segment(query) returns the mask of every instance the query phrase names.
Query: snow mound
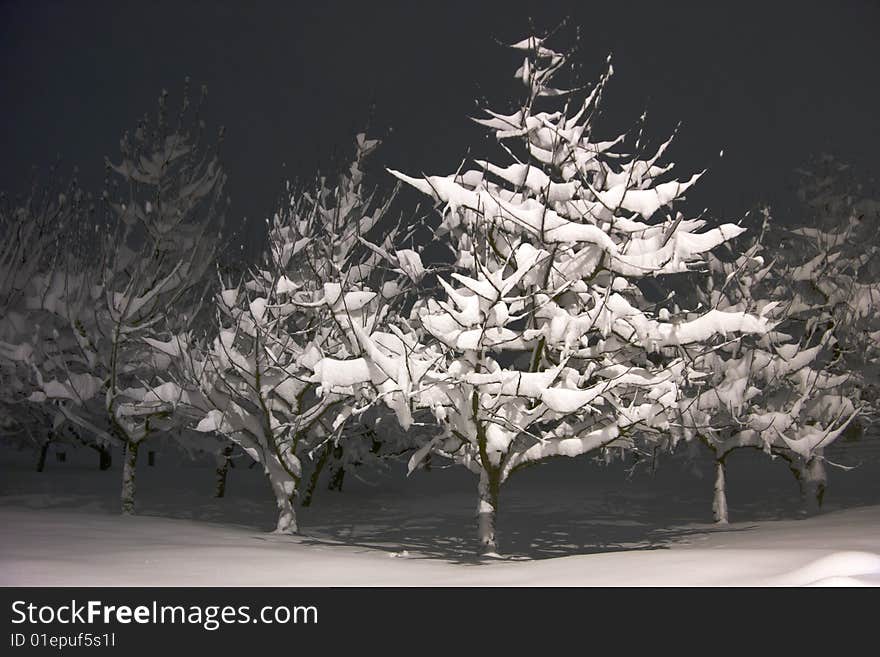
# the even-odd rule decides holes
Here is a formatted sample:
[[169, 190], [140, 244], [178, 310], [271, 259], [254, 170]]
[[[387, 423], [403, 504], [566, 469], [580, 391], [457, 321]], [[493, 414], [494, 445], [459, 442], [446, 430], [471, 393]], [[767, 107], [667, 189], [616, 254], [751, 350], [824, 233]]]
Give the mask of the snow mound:
[[858, 551], [840, 551], [820, 558], [788, 574], [785, 584], [805, 586], [861, 586], [878, 585], [880, 576], [880, 555], [868, 552]]

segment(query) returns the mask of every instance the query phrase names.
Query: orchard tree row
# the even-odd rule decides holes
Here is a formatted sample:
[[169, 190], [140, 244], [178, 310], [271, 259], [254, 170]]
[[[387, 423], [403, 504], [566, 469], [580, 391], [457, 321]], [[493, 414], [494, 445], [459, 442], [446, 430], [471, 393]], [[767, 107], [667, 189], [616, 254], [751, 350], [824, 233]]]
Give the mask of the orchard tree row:
[[[678, 176], [665, 154], [673, 139], [651, 145], [644, 115], [623, 135], [601, 134], [601, 101], [614, 71], [610, 63], [595, 84], [584, 84], [571, 72], [575, 54], [553, 51], [542, 38], [528, 37], [512, 46], [521, 62], [515, 74], [522, 93], [502, 111], [485, 110], [476, 120], [497, 142], [485, 159], [467, 159], [450, 175], [417, 175], [391, 170], [372, 184], [365, 182], [364, 161], [380, 144], [360, 133], [350, 165], [335, 177], [288, 185], [265, 229], [263, 254], [245, 263], [224, 225], [227, 202], [218, 148], [186, 97], [176, 117], [161, 96], [159, 111], [122, 139], [119, 163], [107, 162], [107, 189], [94, 199], [73, 184], [62, 191], [50, 186], [3, 206], [0, 257], [0, 418], [5, 445], [33, 447], [42, 466], [49, 443], [63, 439], [94, 449], [106, 469], [112, 448], [123, 451], [121, 508], [134, 513], [137, 459], [142, 445], [159, 439], [218, 457], [218, 495], [234, 448], [261, 466], [278, 506], [277, 532], [297, 532], [296, 506], [309, 503], [323, 471], [337, 482], [352, 468], [405, 458], [410, 473], [438, 457], [473, 472], [480, 546], [483, 554], [497, 554], [496, 517], [505, 483], [520, 469], [555, 457], [654, 458], [658, 453], [710, 451], [716, 465], [713, 507], [716, 522], [728, 522], [725, 461], [733, 450], [748, 448], [787, 462], [812, 504], [821, 504], [829, 462], [824, 451], [842, 436], [856, 437], [876, 416], [878, 263], [875, 237], [878, 204], [839, 184], [844, 168], [828, 158], [803, 175], [804, 218], [797, 225], [777, 226], [765, 207], [733, 223], [683, 215], [680, 202], [703, 173]], [[406, 206], [400, 184], [426, 195], [435, 207], [427, 218]]]

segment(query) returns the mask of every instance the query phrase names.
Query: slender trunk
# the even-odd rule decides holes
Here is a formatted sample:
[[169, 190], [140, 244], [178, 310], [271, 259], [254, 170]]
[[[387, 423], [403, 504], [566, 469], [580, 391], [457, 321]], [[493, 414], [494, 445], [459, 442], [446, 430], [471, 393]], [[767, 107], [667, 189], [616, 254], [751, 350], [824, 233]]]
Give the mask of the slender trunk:
[[801, 498], [801, 515], [808, 515], [818, 512], [822, 504], [824, 496], [826, 483], [826, 473], [823, 459], [819, 457], [814, 457], [806, 463], [799, 459], [790, 462], [789, 467], [798, 484]]
[[726, 496], [726, 467], [724, 461], [724, 457], [716, 458], [716, 474], [714, 486], [713, 511], [714, 515], [714, 519], [717, 524], [728, 524], [729, 520], [728, 515], [728, 508]]
[[99, 470], [105, 471], [111, 468], [112, 464], [112, 453], [111, 448], [102, 445], [97, 447], [99, 455]]
[[807, 513], [817, 513], [821, 508], [823, 501], [826, 487], [827, 479], [824, 461], [820, 456], [814, 456], [811, 460], [806, 463], [803, 468], [801, 479], [802, 498], [804, 502], [804, 508]]
[[343, 465], [339, 465], [337, 469], [334, 471], [328, 484], [328, 490], [333, 490], [339, 492], [343, 491], [343, 484], [346, 471]]
[[121, 499], [122, 513], [125, 515], [133, 515], [135, 507], [135, 481], [137, 460], [138, 456], [139, 442], [129, 441], [125, 445], [125, 452], [123, 466], [123, 475]]
[[338, 492], [342, 491], [346, 471], [342, 461], [344, 454], [344, 452], [340, 444], [333, 448], [333, 458], [337, 461], [338, 466], [332, 475], [328, 484], [328, 490], [334, 490]]
[[217, 456], [217, 466], [215, 472], [215, 489], [214, 498], [223, 498], [225, 494], [228, 471], [231, 463], [231, 457], [233, 453], [233, 444], [229, 443], [224, 448], [220, 455]]
[[45, 468], [48, 451], [50, 445], [50, 441], [46, 441], [41, 445], [37, 462], [36, 469], [37, 472], [43, 472]]
[[480, 475], [478, 488], [479, 500], [477, 511], [478, 534], [480, 545], [480, 554], [484, 556], [498, 556], [498, 543], [496, 537], [496, 517], [498, 506], [498, 487], [492, 485], [490, 476], [484, 469]]
[[303, 497], [302, 506], [306, 507], [310, 506], [321, 474], [328, 460], [331, 450], [330, 446], [327, 446], [322, 453], [310, 477], [309, 482]]

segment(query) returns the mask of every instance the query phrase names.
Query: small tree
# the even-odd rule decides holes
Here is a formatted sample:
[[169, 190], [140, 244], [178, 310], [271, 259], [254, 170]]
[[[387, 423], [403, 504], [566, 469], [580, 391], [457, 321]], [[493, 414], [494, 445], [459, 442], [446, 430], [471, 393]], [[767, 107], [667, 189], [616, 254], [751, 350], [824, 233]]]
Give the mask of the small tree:
[[880, 247], [878, 243], [876, 227], [880, 217], [880, 201], [872, 199], [850, 171], [850, 167], [824, 155], [811, 164], [812, 171], [801, 171], [802, 181], [798, 194], [804, 204], [803, 215], [787, 234], [788, 268], [793, 290], [793, 309], [807, 332], [830, 331], [835, 341], [831, 368], [836, 373], [850, 375], [850, 391], [861, 402], [863, 414], [851, 429], [855, 435], [862, 432], [865, 424], [872, 424], [878, 420], [877, 378], [880, 373], [880, 321], [877, 310], [880, 305]]
[[835, 342], [831, 333], [806, 330], [801, 320], [804, 314], [821, 314], [821, 307], [797, 307], [793, 291], [791, 267], [783, 261], [768, 262], [763, 253], [765, 239], [778, 244], [780, 235], [769, 223], [769, 210], [762, 211], [762, 224], [748, 243], [736, 245], [741, 255], [725, 260], [712, 253], [709, 257], [709, 273], [693, 288], [702, 304], [715, 309], [760, 312], [775, 319], [777, 330], [769, 334], [737, 340], [711, 351], [690, 353], [694, 369], [702, 374], [693, 377], [689, 393], [680, 402], [685, 438], [698, 438], [713, 451], [715, 462], [713, 510], [716, 523], [727, 524], [726, 459], [732, 451], [745, 448], [761, 450], [772, 457], [785, 460], [801, 486], [805, 503], [821, 504], [825, 486], [824, 449], [837, 439], [858, 415], [858, 409], [841, 390], [849, 376], [832, 372], [831, 352]]
[[[77, 291], [65, 285], [69, 281], [75, 289], [80, 281], [74, 277], [68, 278], [79, 233], [91, 211], [91, 201], [73, 180], [64, 189], [58, 186], [53, 167], [47, 185], [41, 188], [35, 183], [27, 197], [14, 204], [4, 197], [0, 203], [0, 233], [2, 240], [0, 251], [0, 410], [7, 439], [37, 448], [39, 452], [37, 470], [42, 471], [49, 445], [59, 437], [67, 422], [61, 406], [44, 403], [38, 376], [41, 368], [52, 369], [46, 354], [66, 349], [75, 343], [65, 320], [77, 299]], [[100, 450], [99, 444], [83, 439], [86, 444]]]
[[342, 440], [358, 398], [357, 390], [319, 389], [313, 378], [313, 367], [324, 356], [344, 358], [359, 349], [353, 331], [362, 326], [372, 330], [385, 320], [391, 304], [405, 289], [403, 274], [390, 272], [382, 259], [391, 237], [378, 246], [366, 240], [386, 216], [391, 199], [379, 203], [363, 186], [362, 161], [379, 143], [360, 134], [355, 161], [334, 186], [322, 178], [313, 193], [301, 193], [290, 189], [269, 226], [269, 246], [260, 264], [236, 285], [225, 289], [217, 298], [218, 333], [209, 346], [194, 358], [191, 370], [210, 408], [197, 427], [203, 431], [216, 431], [234, 442], [263, 467], [279, 507], [276, 533], [297, 533], [295, 503], [301, 492], [305, 464], [318, 454], [316, 469], [331, 447], [349, 448]]
[[108, 164], [108, 170], [120, 178], [104, 195], [108, 212], [107, 223], [90, 223], [69, 245], [71, 254], [63, 267], [37, 283], [32, 298], [61, 327], [54, 341], [38, 339], [26, 345], [41, 356], [33, 366], [38, 389], [30, 398], [54, 404], [70, 424], [106, 443], [125, 446], [121, 500], [123, 513], [134, 513], [135, 475], [139, 445], [154, 431], [167, 431], [173, 426], [175, 409], [184, 391], [168, 377], [170, 336], [186, 333], [200, 317], [199, 304], [206, 288], [206, 272], [210, 271], [226, 200], [223, 194], [225, 178], [215, 153], [204, 145], [201, 124], [196, 116], [195, 129], [188, 131], [185, 123], [189, 102], [186, 95], [175, 130], [169, 124], [164, 91], [155, 123], [146, 117], [132, 135], [125, 135], [121, 141], [122, 161], [117, 165]]

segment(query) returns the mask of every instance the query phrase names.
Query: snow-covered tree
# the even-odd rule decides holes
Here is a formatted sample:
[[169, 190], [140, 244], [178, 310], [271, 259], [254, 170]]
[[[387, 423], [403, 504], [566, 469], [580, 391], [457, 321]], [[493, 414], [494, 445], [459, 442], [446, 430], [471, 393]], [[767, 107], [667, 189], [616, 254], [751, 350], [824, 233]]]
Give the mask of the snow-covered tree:
[[[74, 180], [61, 189], [50, 171], [49, 183], [41, 188], [35, 184], [26, 198], [14, 203], [4, 198], [0, 206], [0, 232], [2, 239], [0, 250], [0, 403], [5, 437], [19, 444], [27, 444], [39, 450], [38, 470], [42, 470], [50, 443], [60, 439], [66, 423], [62, 409], [31, 398], [40, 388], [37, 373], [45, 366], [52, 368], [44, 353], [72, 343], [72, 336], [67, 327], [68, 304], [76, 295], [75, 291], [62, 289], [75, 257], [78, 234], [90, 212], [91, 201]], [[102, 451], [101, 468], [108, 466], [109, 453]], [[100, 450], [100, 445], [84, 440], [87, 444]]]
[[[744, 231], [728, 223], [704, 231], [705, 220], [685, 218], [670, 208], [701, 175], [681, 181], [671, 178], [672, 164], [659, 165], [669, 140], [645, 159], [642, 130], [627, 149], [626, 135], [603, 142], [594, 135], [595, 116], [612, 67], [586, 96], [550, 87], [552, 77], [568, 65], [568, 57], [547, 47], [541, 38], [530, 37], [512, 46], [524, 59], [515, 76], [525, 84], [526, 98], [513, 114], [489, 111], [478, 122], [491, 130], [514, 161], [505, 167], [477, 159], [475, 168], [445, 176], [411, 177], [392, 170], [392, 174], [433, 198], [442, 211], [439, 230], [455, 255], [454, 272], [447, 278], [438, 277], [440, 294], [421, 299], [408, 319], [381, 331], [355, 326], [364, 355], [343, 365], [326, 359], [315, 367], [323, 388], [370, 381], [377, 397], [393, 409], [404, 428], [413, 425], [415, 409], [430, 409], [438, 431], [411, 457], [410, 470], [431, 452], [467, 467], [478, 478], [478, 531], [481, 552], [493, 555], [498, 549], [495, 526], [501, 487], [516, 470], [546, 459], [632, 446], [635, 440], [663, 440], [678, 415], [682, 389], [692, 370], [687, 354], [696, 349], [708, 349], [721, 335], [766, 334], [773, 325], [767, 318], [741, 311], [706, 310], [673, 319], [648, 301], [637, 286], [641, 279], [689, 272], [710, 250]], [[562, 103], [554, 112], [538, 109], [545, 102]]]
[[802, 170], [802, 183], [798, 193], [804, 204], [803, 212], [789, 232], [784, 251], [788, 254], [787, 263], [793, 285], [792, 311], [802, 323], [805, 331], [830, 330], [835, 340], [833, 370], [850, 375], [852, 391], [863, 406], [863, 416], [854, 429], [858, 432], [878, 420], [877, 381], [880, 369], [880, 325], [877, 310], [880, 305], [880, 245], [877, 234], [877, 226], [880, 219], [880, 201], [872, 199], [861, 183], [857, 183], [848, 166], [827, 155], [816, 159], [809, 170]]
[[[777, 303], [771, 314], [778, 320], [780, 332], [775, 341], [729, 349], [725, 356], [720, 352], [700, 363], [710, 374], [704, 382], [705, 390], [717, 389], [714, 395], [701, 394], [700, 422], [690, 418], [691, 427], [716, 453], [715, 517], [719, 522], [727, 522], [724, 457], [736, 448], [757, 448], [786, 461], [800, 485], [807, 511], [821, 506], [826, 486], [826, 448], [842, 438], [858, 438], [877, 417], [876, 388], [880, 350], [880, 332], [876, 312], [880, 298], [880, 260], [875, 228], [880, 217], [880, 204], [867, 197], [861, 186], [845, 179], [849, 167], [823, 155], [801, 172], [802, 182], [798, 194], [805, 207], [785, 225], [764, 224], [765, 244], [773, 244], [772, 252], [763, 252], [758, 242], [747, 247], [752, 256], [732, 262], [709, 261], [714, 275], [702, 290], [705, 303], [745, 307]], [[707, 432], [696, 429], [701, 424], [715, 425]]]
[[[240, 281], [217, 296], [218, 332], [210, 345], [194, 357], [191, 371], [210, 407], [198, 426], [199, 430], [217, 432], [233, 441], [263, 467], [280, 509], [276, 529], [280, 534], [297, 532], [295, 504], [302, 491], [305, 464], [314, 460], [318, 469], [329, 450], [341, 446], [343, 450], [357, 451], [360, 432], [350, 430], [350, 419], [358, 403], [357, 390], [340, 392], [327, 385], [322, 391], [312, 379], [314, 365], [324, 357], [346, 358], [359, 350], [355, 329], [375, 330], [407, 287], [405, 280], [421, 276], [420, 260], [415, 252], [389, 251], [395, 230], [377, 244], [367, 240], [386, 218], [392, 198], [381, 201], [363, 185], [363, 160], [379, 143], [360, 134], [355, 160], [334, 186], [322, 177], [311, 194], [290, 188], [269, 226], [269, 246], [261, 262]], [[389, 258], [399, 262], [398, 272], [386, 264]]]
[[820, 505], [826, 485], [824, 450], [840, 436], [860, 412], [843, 387], [849, 380], [848, 374], [831, 371], [831, 354], [836, 340], [830, 331], [805, 331], [800, 313], [821, 314], [821, 307], [798, 307], [793, 287], [797, 279], [785, 262], [771, 261], [765, 249], [765, 240], [779, 242], [778, 231], [769, 224], [769, 210], [762, 211], [761, 224], [745, 244], [736, 244], [733, 259], [721, 259], [716, 253], [708, 256], [709, 273], [691, 288], [703, 306], [724, 311], [758, 312], [773, 319], [776, 325], [774, 332], [733, 341], [710, 351], [700, 350], [688, 354], [697, 376], [692, 376], [688, 394], [680, 401], [681, 419], [676, 436], [700, 440], [711, 449], [715, 460], [713, 511], [717, 523], [727, 523], [726, 459], [733, 450], [748, 448], [762, 450], [771, 457], [785, 460], [801, 486], [805, 502]]
[[[94, 220], [68, 242], [63, 266], [32, 280], [29, 298], [35, 310], [52, 315], [51, 336], [37, 335], [16, 347], [26, 351], [38, 386], [29, 399], [54, 405], [69, 423], [103, 443], [122, 445], [125, 450], [122, 490], [123, 513], [134, 512], [136, 466], [139, 446], [154, 432], [171, 430], [175, 421], [174, 412], [185, 391], [167, 376], [174, 345], [170, 337], [186, 333], [200, 317], [199, 305], [206, 288], [206, 273], [211, 271], [226, 201], [223, 191], [225, 176], [212, 149], [205, 142], [201, 122], [186, 123], [188, 99], [186, 95], [176, 127], [169, 125], [164, 91], [156, 121], [145, 117], [134, 133], [121, 139], [122, 160], [117, 166], [108, 162], [108, 173], [117, 177], [103, 197], [108, 211], [106, 224]], [[32, 326], [49, 326], [31, 318]]]

